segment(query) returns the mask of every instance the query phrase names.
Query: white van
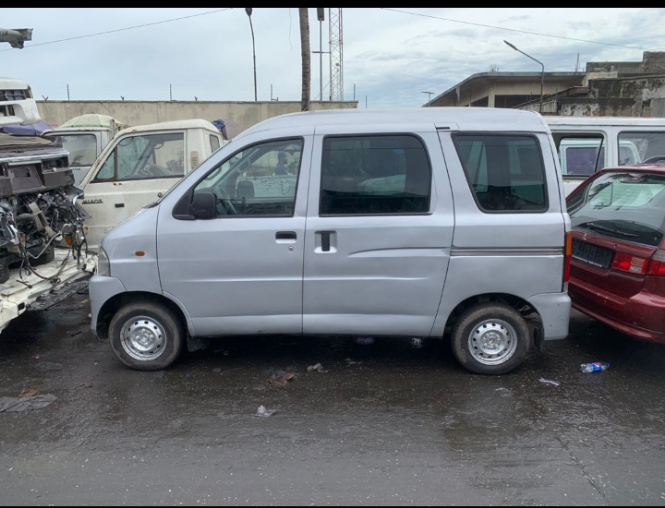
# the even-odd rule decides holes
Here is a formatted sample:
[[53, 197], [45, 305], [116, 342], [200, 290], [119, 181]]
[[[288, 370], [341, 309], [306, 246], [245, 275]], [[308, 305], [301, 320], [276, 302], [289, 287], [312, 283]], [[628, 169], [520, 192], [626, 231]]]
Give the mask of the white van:
[[105, 235], [98, 259], [99, 272], [90, 281], [92, 328], [100, 338], [109, 338], [113, 352], [127, 366], [141, 370], [162, 369], [173, 363], [184, 348], [213, 336], [270, 334], [349, 335], [451, 338], [454, 354], [464, 367], [476, 373], [501, 374], [520, 366], [534, 343], [567, 337], [570, 309], [567, 285], [571, 254], [570, 227], [553, 140], [542, 116], [528, 111], [479, 108], [421, 108], [414, 110], [344, 110], [290, 114], [263, 121], [233, 139], [157, 201]]
[[559, 153], [566, 196], [591, 174], [604, 167], [613, 167], [644, 162], [655, 162], [665, 158], [665, 119], [655, 118], [609, 117], [560, 117], [545, 116]]

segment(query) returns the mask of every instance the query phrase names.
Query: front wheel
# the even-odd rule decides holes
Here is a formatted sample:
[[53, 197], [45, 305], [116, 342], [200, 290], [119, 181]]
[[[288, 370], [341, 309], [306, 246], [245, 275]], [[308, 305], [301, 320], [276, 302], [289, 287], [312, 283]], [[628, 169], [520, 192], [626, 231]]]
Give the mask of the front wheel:
[[502, 303], [491, 302], [475, 305], [462, 313], [453, 327], [451, 339], [453, 352], [458, 361], [468, 370], [475, 373], [494, 375], [508, 373], [521, 365], [528, 354], [531, 341], [528, 327], [523, 317], [514, 308]]
[[125, 365], [136, 370], [161, 370], [173, 363], [182, 352], [185, 341], [185, 332], [182, 322], [174, 312], [162, 304], [155, 302], [144, 301], [129, 304], [118, 310], [110, 322], [109, 333], [110, 346], [117, 358]]

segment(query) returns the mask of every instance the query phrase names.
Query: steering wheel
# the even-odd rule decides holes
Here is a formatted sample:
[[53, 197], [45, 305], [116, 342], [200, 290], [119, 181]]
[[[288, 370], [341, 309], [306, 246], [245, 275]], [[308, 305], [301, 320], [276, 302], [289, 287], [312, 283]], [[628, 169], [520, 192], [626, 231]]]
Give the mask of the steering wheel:
[[226, 193], [223, 189], [219, 188], [218, 193], [218, 200], [222, 205], [226, 211], [228, 215], [239, 215], [236, 209], [230, 199]]
[[161, 167], [155, 164], [151, 164], [143, 166], [137, 174], [143, 177], [146, 178], [164, 177], [169, 176], [170, 172], [168, 172]]
[[641, 162], [644, 163], [651, 163], [664, 162], [665, 160], [665, 155], [661, 155], [657, 156], [653, 156]]

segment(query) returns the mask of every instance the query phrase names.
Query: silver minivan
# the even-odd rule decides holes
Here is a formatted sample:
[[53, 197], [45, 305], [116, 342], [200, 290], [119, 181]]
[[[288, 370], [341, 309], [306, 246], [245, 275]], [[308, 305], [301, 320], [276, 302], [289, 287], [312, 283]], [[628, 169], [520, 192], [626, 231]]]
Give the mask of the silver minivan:
[[129, 368], [152, 371], [170, 366], [186, 347], [191, 351], [212, 336], [272, 334], [382, 336], [450, 338], [454, 355], [465, 368], [479, 374], [503, 374], [520, 366], [533, 346], [567, 337], [570, 311], [567, 283], [570, 258], [570, 220], [566, 212], [561, 173], [549, 128], [540, 115], [527, 111], [478, 108], [429, 108], [413, 110], [346, 110], [290, 114], [266, 120], [243, 132], [174, 186], [160, 200], [143, 209], [107, 234], [100, 249], [98, 273], [90, 280], [92, 328], [99, 338], [108, 338], [114, 354]]

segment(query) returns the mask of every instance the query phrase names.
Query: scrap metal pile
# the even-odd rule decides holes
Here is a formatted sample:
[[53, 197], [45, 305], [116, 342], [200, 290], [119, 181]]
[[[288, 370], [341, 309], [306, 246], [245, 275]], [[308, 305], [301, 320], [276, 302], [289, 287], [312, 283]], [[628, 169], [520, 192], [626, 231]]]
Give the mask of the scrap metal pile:
[[11, 146], [3, 146], [0, 138], [0, 283], [7, 281], [10, 269], [17, 268], [39, 276], [38, 266], [53, 261], [55, 246], [61, 244], [71, 246], [75, 259], [85, 258], [86, 244], [82, 224], [87, 215], [76, 202], [81, 192], [74, 185], [73, 171], [67, 167], [67, 153], [43, 147], [27, 146], [15, 146], [16, 140], [10, 140]]

